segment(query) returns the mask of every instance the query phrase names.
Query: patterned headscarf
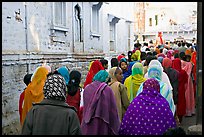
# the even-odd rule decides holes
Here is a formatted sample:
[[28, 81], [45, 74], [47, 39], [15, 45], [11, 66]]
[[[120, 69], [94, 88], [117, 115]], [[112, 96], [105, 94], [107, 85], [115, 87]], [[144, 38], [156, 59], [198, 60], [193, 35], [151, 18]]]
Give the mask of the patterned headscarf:
[[49, 99], [53, 99], [65, 101], [66, 97], [66, 85], [65, 80], [61, 75], [57, 74], [52, 74], [48, 76], [43, 89], [44, 90], [44, 94], [45, 98]]
[[152, 90], [156, 91], [160, 93], [160, 86], [159, 82], [155, 79], [153, 78], [149, 78], [151, 79], [147, 79], [143, 84], [143, 90]]
[[57, 70], [64, 78], [66, 82], [66, 85], [68, 85], [70, 79], [69, 72], [66, 66], [63, 66], [58, 69]]

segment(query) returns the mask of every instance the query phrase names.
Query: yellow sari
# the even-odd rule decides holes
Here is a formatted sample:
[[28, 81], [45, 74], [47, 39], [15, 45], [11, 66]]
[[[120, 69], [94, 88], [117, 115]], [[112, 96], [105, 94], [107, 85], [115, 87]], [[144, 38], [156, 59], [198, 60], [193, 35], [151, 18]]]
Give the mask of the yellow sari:
[[137, 62], [132, 66], [132, 75], [131, 75], [127, 78], [126, 79], [124, 83], [125, 87], [127, 87], [127, 93], [129, 101], [132, 102], [132, 101], [136, 96], [138, 90], [141, 84], [142, 83], [147, 79], [145, 78], [144, 77], [144, 72], [143, 65], [141, 63]]

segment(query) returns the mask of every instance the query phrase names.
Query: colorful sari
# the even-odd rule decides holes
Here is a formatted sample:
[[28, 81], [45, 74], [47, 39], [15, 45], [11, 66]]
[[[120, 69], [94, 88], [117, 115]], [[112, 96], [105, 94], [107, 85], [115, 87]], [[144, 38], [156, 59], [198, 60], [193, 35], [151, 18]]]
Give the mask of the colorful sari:
[[147, 79], [143, 77], [144, 73], [144, 70], [142, 69], [144, 69], [142, 64], [138, 62], [136, 62], [132, 67], [132, 74], [125, 80], [124, 84], [127, 88], [127, 95], [130, 102], [132, 102], [132, 101], [136, 96], [138, 89], [141, 84], [142, 83]]
[[185, 94], [186, 90], [186, 86], [188, 78], [188, 76], [186, 72], [186, 71], [181, 68], [181, 60], [179, 58], [175, 58], [172, 62], [172, 68], [177, 69], [175, 70], [179, 71], [179, 75], [178, 79], [179, 83], [178, 92], [178, 100], [176, 112], [179, 117], [183, 117], [186, 113], [186, 99]]
[[127, 110], [120, 126], [119, 135], [161, 135], [165, 132], [170, 128], [172, 128], [176, 127], [176, 123], [173, 115], [167, 101], [160, 93], [160, 86], [159, 82], [155, 79], [147, 79], [144, 83], [143, 91], [132, 101]]
[[32, 79], [31, 83], [29, 84], [25, 90], [24, 97], [24, 101], [22, 109], [22, 114], [21, 125], [23, 125], [25, 118], [28, 112], [31, 108], [32, 107], [32, 103], [38, 103], [42, 101], [44, 97], [43, 88], [47, 77], [48, 71], [46, 68], [41, 66], [42, 67], [38, 67], [34, 73]]
[[116, 77], [117, 73], [116, 73], [119, 68], [115, 67], [114, 67], [109, 70], [109, 74], [111, 78], [111, 82], [108, 84], [111, 88], [113, 90], [116, 101], [117, 108], [118, 110], [118, 114], [120, 119], [120, 123], [121, 122], [124, 115], [129, 105], [129, 101], [127, 95], [127, 90], [125, 86], [120, 82], [118, 81]]
[[186, 99], [186, 115], [188, 116], [192, 116], [192, 114], [195, 114], [195, 103], [194, 90], [192, 78], [191, 73], [192, 75], [192, 68], [193, 66], [191, 62], [181, 61], [181, 65], [182, 69], [183, 69], [187, 72], [188, 76], [188, 82], [187, 82], [185, 95]]
[[[172, 90], [170, 90], [169, 86], [165, 83], [162, 81], [162, 77], [163, 67], [159, 65], [153, 64], [155, 65], [150, 65], [148, 69], [148, 78], [154, 78], [158, 80], [160, 84], [160, 92], [163, 97], [168, 101], [170, 107], [173, 114], [175, 114], [175, 105], [174, 103]], [[137, 94], [137, 96], [142, 92], [143, 88], [143, 83], [142, 83], [139, 88]]]
[[106, 70], [101, 70], [94, 76], [93, 81], [93, 82], [86, 86], [84, 89], [83, 99], [84, 101], [83, 116], [81, 126], [82, 131], [82, 135], [117, 135], [118, 133], [119, 128], [120, 124], [118, 114], [116, 102], [113, 91], [112, 90], [105, 82], [108, 77], [108, 72], [104, 71]]

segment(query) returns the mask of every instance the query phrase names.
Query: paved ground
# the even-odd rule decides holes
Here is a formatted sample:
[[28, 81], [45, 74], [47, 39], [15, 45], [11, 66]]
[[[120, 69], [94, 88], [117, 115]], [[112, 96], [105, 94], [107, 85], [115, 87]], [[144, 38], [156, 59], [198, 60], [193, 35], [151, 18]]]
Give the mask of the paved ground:
[[190, 126], [196, 125], [196, 115], [194, 115], [190, 117], [183, 117], [183, 119], [180, 126], [186, 131], [186, 134], [188, 129]]

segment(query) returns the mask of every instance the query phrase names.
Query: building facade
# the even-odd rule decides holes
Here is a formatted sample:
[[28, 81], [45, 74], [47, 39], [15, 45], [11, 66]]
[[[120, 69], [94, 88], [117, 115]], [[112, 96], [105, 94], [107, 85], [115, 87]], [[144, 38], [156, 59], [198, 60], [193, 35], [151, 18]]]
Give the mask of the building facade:
[[133, 49], [133, 43], [134, 39], [133, 30], [133, 7], [132, 3], [104, 2], [3, 2], [2, 5], [2, 134], [19, 134], [21, 129], [20, 124], [18, 108], [18, 102], [20, 93], [24, 90], [25, 86], [23, 82], [23, 78], [26, 73], [31, 73], [40, 65], [44, 62], [46, 62], [51, 66], [53, 70], [60, 66], [65, 65], [71, 70], [76, 69], [82, 72], [82, 85], [85, 80], [86, 75], [88, 71], [88, 66], [90, 61], [97, 59], [105, 58], [109, 59], [114, 56], [114, 57], [121, 53], [127, 54], [128, 51]]
[[[138, 40], [143, 41], [149, 42], [151, 40], [155, 40], [159, 31], [163, 33], [163, 38], [167, 41], [172, 41], [178, 37], [182, 37], [188, 41], [192, 40], [193, 38], [197, 38], [197, 2], [187, 2], [189, 3], [183, 2], [136, 2], [137, 8], [141, 10], [139, 10], [135, 9], [136, 22], [142, 22], [139, 29], [138, 27], [136, 31], [136, 35], [141, 35], [142, 39]], [[137, 31], [140, 30], [140, 33]]]

